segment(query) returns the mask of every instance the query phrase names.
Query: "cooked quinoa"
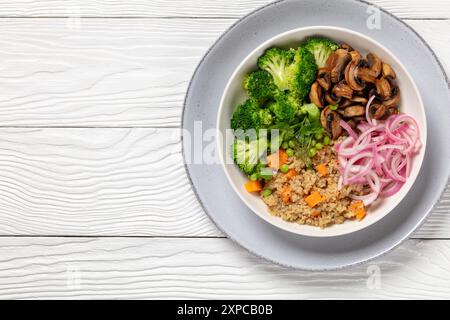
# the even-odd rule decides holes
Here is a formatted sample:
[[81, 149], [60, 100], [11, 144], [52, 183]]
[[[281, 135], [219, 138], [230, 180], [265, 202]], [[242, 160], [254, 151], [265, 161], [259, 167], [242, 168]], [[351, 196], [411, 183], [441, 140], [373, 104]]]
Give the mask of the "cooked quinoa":
[[[337, 156], [332, 146], [327, 146], [318, 152], [312, 159], [312, 166], [308, 169], [304, 161], [298, 158], [294, 157], [289, 158], [289, 168], [295, 170], [295, 175], [290, 177], [283, 173], [279, 172], [274, 175], [273, 179], [265, 184], [265, 188], [272, 189], [271, 195], [264, 197], [261, 193], [261, 197], [268, 207], [271, 214], [281, 217], [284, 220], [301, 224], [316, 226], [323, 228], [336, 224], [340, 224], [349, 219], [355, 219], [355, 215], [348, 207], [355, 202], [348, 197], [349, 192], [361, 194], [361, 186], [356, 185], [345, 186], [338, 190], [338, 179], [339, 177]], [[317, 196], [317, 191], [324, 200], [310, 208], [305, 199], [314, 192]], [[318, 165], [324, 165], [327, 171], [323, 176], [316, 169]]]

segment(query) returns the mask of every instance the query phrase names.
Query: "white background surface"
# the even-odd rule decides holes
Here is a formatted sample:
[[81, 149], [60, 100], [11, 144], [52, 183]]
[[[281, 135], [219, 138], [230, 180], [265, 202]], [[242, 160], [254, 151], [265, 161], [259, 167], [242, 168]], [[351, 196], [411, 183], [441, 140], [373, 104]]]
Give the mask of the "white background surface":
[[[446, 192], [426, 224], [398, 249], [370, 264], [335, 272], [313, 273], [286, 269], [254, 257], [226, 238], [215, 228], [201, 208], [189, 186], [182, 162], [178, 133], [183, 99], [190, 78], [199, 60], [216, 38], [241, 16], [270, 1], [263, 0], [212, 0], [50, 1], [0, 1], [0, 298], [402, 298], [450, 298], [450, 190]], [[378, 0], [374, 1], [403, 19], [421, 34], [433, 48], [449, 72], [450, 53], [450, 0]]]

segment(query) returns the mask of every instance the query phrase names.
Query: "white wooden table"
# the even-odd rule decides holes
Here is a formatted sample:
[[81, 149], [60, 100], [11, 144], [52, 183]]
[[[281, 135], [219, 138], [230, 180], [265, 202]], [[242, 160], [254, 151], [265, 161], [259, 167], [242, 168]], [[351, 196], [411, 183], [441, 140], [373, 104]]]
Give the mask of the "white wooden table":
[[[274, 265], [253, 256], [233, 243], [217, 230], [202, 210], [189, 186], [182, 162], [178, 133], [183, 99], [189, 79], [201, 57], [218, 36], [241, 16], [270, 1], [266, 0], [207, 0], [53, 1], [1, 0], [0, 8], [0, 298], [422, 298], [450, 298], [450, 194], [448, 190], [428, 221], [413, 237], [396, 250], [370, 264], [336, 272], [315, 273], [295, 271]], [[450, 0], [378, 0], [374, 2], [405, 20], [428, 41], [448, 70], [450, 55]]]

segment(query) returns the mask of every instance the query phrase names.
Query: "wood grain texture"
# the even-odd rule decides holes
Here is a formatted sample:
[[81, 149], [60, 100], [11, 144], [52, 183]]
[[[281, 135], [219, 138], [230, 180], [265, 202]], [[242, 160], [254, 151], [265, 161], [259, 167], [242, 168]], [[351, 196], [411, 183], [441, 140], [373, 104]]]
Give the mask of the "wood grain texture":
[[[189, 80], [197, 64], [207, 49], [223, 31], [233, 23], [236, 19], [83, 19], [77, 27], [73, 28], [67, 19], [0, 19], [1, 32], [0, 37], [0, 85], [2, 92], [0, 99], [0, 126], [68, 126], [115, 127], [119, 126], [168, 127], [179, 126], [183, 101]], [[431, 45], [444, 63], [450, 55], [450, 21], [410, 21], [410, 23]]]
[[124, 238], [120, 239], [44, 238], [3, 238], [0, 248], [0, 298], [28, 299], [33, 298], [128, 298], [141, 299], [145, 298], [162, 299], [167, 298], [258, 299], [308, 299], [319, 298], [323, 299], [418, 298], [450, 298], [450, 241], [426, 241], [410, 240], [393, 252], [369, 264], [335, 272], [303, 272], [274, 265], [248, 253], [227, 239], [138, 239]]
[[[2, 128], [0, 134], [0, 235], [26, 235], [141, 236], [222, 237], [222, 233], [218, 231], [201, 208], [191, 188], [185, 173], [181, 154], [178, 129], [122, 128], [85, 128], [48, 128], [44, 129], [34, 128], [10, 129]], [[414, 236], [421, 238], [450, 238], [450, 193], [449, 189], [428, 222]]]
[[51, 235], [118, 235], [127, 236], [148, 235], [171, 236], [206, 236], [219, 234], [202, 211], [187, 181], [181, 156], [178, 130], [149, 129], [0, 129], [0, 234]]
[[[68, 1], [60, 0], [33, 1], [23, 0], [9, 1], [0, 1], [0, 16], [7, 17], [62, 17], [78, 15], [84, 17], [240, 17], [262, 6], [272, 2], [271, 0], [241, 0], [237, 1], [217, 0], [153, 0], [149, 1], [143, 0], [116, 1], [112, 0], [99, 0], [95, 1], [75, 0]], [[450, 18], [450, 3], [446, 0], [372, 0], [371, 2], [378, 5], [402, 18]]]

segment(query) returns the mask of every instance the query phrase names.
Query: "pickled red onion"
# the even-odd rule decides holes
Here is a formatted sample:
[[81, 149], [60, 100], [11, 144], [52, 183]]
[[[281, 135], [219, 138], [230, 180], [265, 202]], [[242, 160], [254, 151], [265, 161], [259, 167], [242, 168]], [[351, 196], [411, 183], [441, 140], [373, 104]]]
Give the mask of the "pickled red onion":
[[339, 169], [340, 175], [338, 189], [341, 189], [343, 185], [359, 184], [371, 190], [367, 195], [349, 195], [353, 199], [363, 201], [364, 205], [368, 206], [380, 197], [390, 197], [399, 191], [410, 174], [413, 156], [420, 148], [419, 127], [414, 118], [405, 114], [391, 115], [387, 120], [377, 121], [371, 119], [369, 110], [375, 96], [372, 96], [366, 106], [366, 121], [358, 124], [359, 135], [345, 122], [341, 121], [341, 127], [347, 131], [349, 136], [336, 147], [339, 163]]

